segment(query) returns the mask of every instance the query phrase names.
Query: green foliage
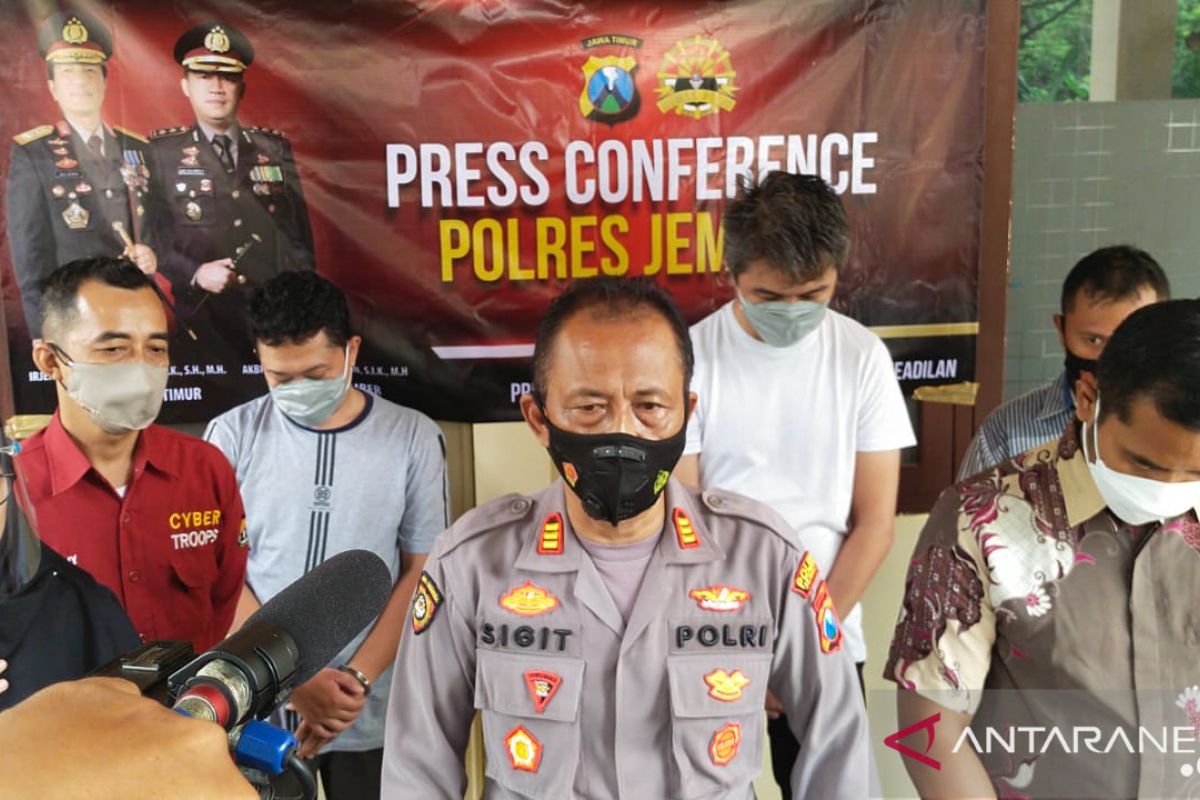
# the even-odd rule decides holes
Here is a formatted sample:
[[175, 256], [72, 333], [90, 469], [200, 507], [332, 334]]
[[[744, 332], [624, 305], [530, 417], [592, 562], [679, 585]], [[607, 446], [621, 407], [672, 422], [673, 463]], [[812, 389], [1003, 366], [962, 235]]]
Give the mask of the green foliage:
[[[1022, 7], [1020, 42], [1018, 58], [1018, 99], [1022, 102], [1058, 102], [1088, 99], [1090, 67], [1092, 0], [1024, 0]], [[1186, 0], [1197, 4], [1200, 0]]]
[[1194, 39], [1200, 39], [1200, 0], [1179, 0], [1175, 57], [1173, 67], [1173, 98], [1200, 98], [1200, 52], [1194, 52], [1187, 47], [1188, 34], [1195, 34]]

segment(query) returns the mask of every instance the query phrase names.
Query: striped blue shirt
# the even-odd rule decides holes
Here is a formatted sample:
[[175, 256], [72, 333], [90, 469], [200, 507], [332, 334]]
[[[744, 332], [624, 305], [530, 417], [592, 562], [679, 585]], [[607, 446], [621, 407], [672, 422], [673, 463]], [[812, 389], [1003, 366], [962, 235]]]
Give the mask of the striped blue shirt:
[[1012, 399], [996, 408], [984, 421], [970, 442], [959, 469], [957, 480], [962, 481], [1037, 446], [1060, 437], [1075, 414], [1074, 398], [1067, 388], [1066, 375], [1064, 371], [1052, 382]]

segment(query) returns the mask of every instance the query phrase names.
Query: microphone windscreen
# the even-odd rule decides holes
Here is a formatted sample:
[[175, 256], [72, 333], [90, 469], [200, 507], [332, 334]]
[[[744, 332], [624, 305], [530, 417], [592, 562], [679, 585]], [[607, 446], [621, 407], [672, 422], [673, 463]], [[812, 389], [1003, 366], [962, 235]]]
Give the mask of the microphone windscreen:
[[243, 631], [260, 621], [279, 627], [293, 638], [300, 653], [295, 686], [304, 683], [325, 667], [365, 628], [381, 613], [391, 594], [393, 587], [390, 572], [383, 560], [374, 553], [363, 550], [350, 550], [335, 555], [290, 585], [266, 603], [245, 622]]

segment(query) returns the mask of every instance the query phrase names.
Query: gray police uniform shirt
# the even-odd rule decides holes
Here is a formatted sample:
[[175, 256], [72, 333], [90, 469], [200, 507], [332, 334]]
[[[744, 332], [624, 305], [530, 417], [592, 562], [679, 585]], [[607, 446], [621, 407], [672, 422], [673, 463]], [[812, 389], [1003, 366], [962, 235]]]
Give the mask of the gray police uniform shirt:
[[[367, 394], [367, 406], [357, 419], [343, 428], [320, 432], [300, 426], [285, 416], [267, 395], [228, 411], [210, 422], [204, 437], [223, 451], [235, 469], [246, 509], [249, 552], [246, 579], [255, 596], [264, 603], [329, 557], [350, 549], [366, 549], [379, 555], [389, 567], [394, 583], [400, 575], [401, 553], [427, 554], [435, 537], [448, 523], [448, 489], [443, 436], [436, 424], [422, 413]], [[332, 742], [326, 750], [359, 751], [381, 748], [391, 669], [379, 676], [357, 721]], [[330, 664], [336, 668], [352, 657], [370, 631], [369, 625]]]
[[801, 746], [791, 783], [797, 798], [864, 798], [875, 786], [865, 712], [853, 663], [840, 647], [840, 627], [814, 560], [795, 546], [795, 536], [778, 515], [757, 501], [723, 492], [697, 492], [672, 479], [666, 488], [666, 527], [649, 564], [627, 625], [568, 523], [561, 480], [534, 496], [507, 495], [468, 513], [437, 539], [415, 595], [397, 659], [385, 736], [383, 798], [462, 798], [465, 787], [464, 758], [473, 712], [480, 709], [486, 758], [485, 798], [631, 798], [750, 799], [762, 763], [764, 699], [769, 688], [781, 702]]

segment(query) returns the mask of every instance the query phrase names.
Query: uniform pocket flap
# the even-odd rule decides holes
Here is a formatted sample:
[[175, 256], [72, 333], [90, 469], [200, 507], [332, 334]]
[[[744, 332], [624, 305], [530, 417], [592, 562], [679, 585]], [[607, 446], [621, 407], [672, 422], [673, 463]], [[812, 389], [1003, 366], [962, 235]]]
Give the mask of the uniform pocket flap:
[[573, 723], [578, 717], [585, 663], [582, 659], [549, 656], [533, 657], [479, 649], [477, 653], [477, 669], [475, 693], [475, 707], [506, 715]]
[[196, 554], [190, 556], [174, 555], [171, 559], [170, 563], [178, 579], [187, 587], [196, 589], [210, 586], [215, 581], [217, 574], [217, 566], [211, 559]]
[[720, 654], [686, 655], [669, 656], [667, 660], [670, 694], [674, 717], [682, 719], [726, 716], [763, 711], [772, 656], [768, 654], [752, 654], [729, 652]]

